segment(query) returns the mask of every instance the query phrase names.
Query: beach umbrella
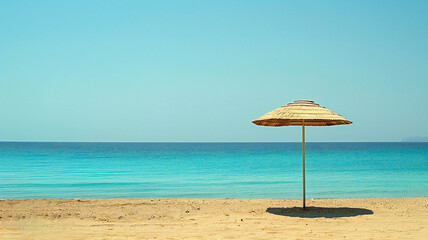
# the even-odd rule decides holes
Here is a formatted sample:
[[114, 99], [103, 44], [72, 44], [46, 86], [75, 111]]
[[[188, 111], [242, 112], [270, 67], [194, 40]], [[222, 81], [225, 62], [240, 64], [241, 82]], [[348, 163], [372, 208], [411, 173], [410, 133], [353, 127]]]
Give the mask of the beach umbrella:
[[306, 201], [305, 190], [305, 126], [329, 126], [345, 124], [351, 124], [352, 122], [337, 114], [309, 100], [299, 100], [281, 107], [266, 114], [252, 122], [257, 125], [264, 126], [278, 127], [283, 126], [302, 126], [302, 141], [303, 163], [303, 208], [306, 208], [305, 199]]

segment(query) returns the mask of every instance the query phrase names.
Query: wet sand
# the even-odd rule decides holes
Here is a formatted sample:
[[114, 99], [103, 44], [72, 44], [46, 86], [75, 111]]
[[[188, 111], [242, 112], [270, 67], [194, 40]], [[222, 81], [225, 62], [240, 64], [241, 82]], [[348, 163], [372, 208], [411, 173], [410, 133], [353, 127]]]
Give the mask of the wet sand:
[[308, 208], [305, 212], [301, 208], [301, 201], [268, 199], [120, 199], [74, 200], [39, 199], [35, 200], [0, 200], [0, 239], [165, 239], [425, 239], [428, 235], [428, 198], [407, 198], [405, 199], [329, 199], [307, 201]]

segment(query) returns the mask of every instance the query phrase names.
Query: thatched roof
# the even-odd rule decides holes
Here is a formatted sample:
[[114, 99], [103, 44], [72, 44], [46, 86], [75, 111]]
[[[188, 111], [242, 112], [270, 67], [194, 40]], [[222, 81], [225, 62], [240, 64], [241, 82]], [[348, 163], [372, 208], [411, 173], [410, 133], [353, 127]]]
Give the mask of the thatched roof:
[[257, 125], [264, 126], [275, 126], [273, 127], [296, 125], [302, 125], [304, 120], [304, 126], [327, 126], [345, 124], [351, 124], [352, 122], [337, 114], [317, 104], [312, 101], [306, 100], [299, 100], [292, 103], [287, 104], [287, 105], [272, 111], [257, 119], [251, 122]]

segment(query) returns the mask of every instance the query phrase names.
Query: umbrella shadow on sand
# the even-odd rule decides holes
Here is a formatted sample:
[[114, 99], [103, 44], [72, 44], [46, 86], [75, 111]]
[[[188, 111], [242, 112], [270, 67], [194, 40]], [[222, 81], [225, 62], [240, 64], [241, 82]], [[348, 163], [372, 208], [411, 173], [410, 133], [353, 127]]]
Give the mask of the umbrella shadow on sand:
[[372, 210], [361, 208], [345, 208], [347, 207], [340, 208], [336, 208], [314, 207], [308, 207], [304, 210], [298, 207], [294, 207], [290, 208], [267, 208], [266, 212], [277, 215], [283, 216], [303, 218], [334, 218], [349, 217], [353, 217], [363, 215], [369, 215], [374, 214]]

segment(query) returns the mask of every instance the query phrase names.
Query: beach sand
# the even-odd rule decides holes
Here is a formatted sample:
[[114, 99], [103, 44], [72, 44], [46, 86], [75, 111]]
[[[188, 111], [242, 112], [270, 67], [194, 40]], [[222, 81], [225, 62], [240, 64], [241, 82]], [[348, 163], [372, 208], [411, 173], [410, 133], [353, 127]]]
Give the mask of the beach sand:
[[152, 239], [318, 239], [428, 239], [428, 198], [408, 198], [406, 199], [344, 199], [308, 200], [306, 205], [311, 206], [306, 212], [301, 210], [301, 201], [291, 200], [251, 199], [110, 199], [94, 200], [59, 200], [51, 199], [29, 200], [0, 200], [0, 239]]

